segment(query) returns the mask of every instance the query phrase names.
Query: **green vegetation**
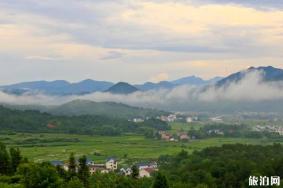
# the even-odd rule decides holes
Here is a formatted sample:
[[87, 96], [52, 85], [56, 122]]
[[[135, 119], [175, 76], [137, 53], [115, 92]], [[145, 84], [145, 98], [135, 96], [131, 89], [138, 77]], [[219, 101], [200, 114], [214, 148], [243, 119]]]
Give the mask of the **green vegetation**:
[[168, 177], [171, 187], [178, 187], [182, 188], [189, 187], [209, 187], [213, 188], [241, 187], [248, 187], [249, 177], [252, 176], [268, 176], [266, 177], [275, 176], [283, 176], [283, 146], [279, 144], [269, 145], [271, 146], [249, 145], [235, 144], [233, 145], [224, 145], [221, 147], [210, 147], [198, 152], [195, 152], [191, 155], [184, 151], [175, 156], [162, 156], [159, 158], [160, 170], [162, 172]]
[[169, 124], [171, 128], [170, 132], [173, 133], [181, 132], [186, 131], [186, 132], [193, 129], [196, 130], [197, 130], [201, 129], [204, 125], [203, 123], [199, 122], [188, 123], [178, 122], [174, 122]]
[[45, 132], [79, 134], [96, 135], [100, 135], [115, 136], [127, 133], [137, 133], [142, 134], [149, 130], [167, 130], [171, 128], [165, 123], [159, 120], [154, 119], [150, 119], [143, 122], [139, 124], [131, 122], [126, 119], [110, 118], [106, 116], [91, 116], [87, 115], [81, 116], [59, 116], [51, 115], [46, 113], [42, 113], [35, 111], [27, 111], [11, 110], [0, 106], [0, 127], [2, 133], [17, 132], [27, 132], [40, 133]]
[[249, 176], [278, 176], [282, 178], [283, 172], [283, 145], [275, 144], [267, 146], [235, 144], [224, 145], [220, 147], [210, 147], [200, 151], [196, 151], [191, 154], [183, 150], [176, 155], [166, 155], [160, 156], [158, 161], [159, 171], [152, 174], [153, 176], [149, 178], [137, 178], [137, 171], [131, 176], [124, 176], [114, 171], [107, 174], [97, 173], [91, 175], [86, 164], [86, 156], [82, 156], [78, 159], [79, 163], [75, 163], [74, 155], [71, 154], [68, 162], [69, 166], [69, 170], [65, 171], [62, 167], [58, 166], [55, 167], [46, 162], [40, 163], [29, 162], [28, 160], [23, 160], [19, 150], [15, 149], [20, 162], [16, 167], [16, 171], [13, 171], [12, 159], [14, 154], [11, 149], [9, 153], [4, 144], [0, 144], [0, 186], [4, 188], [9, 188], [13, 187], [24, 188], [98, 188], [102, 187], [111, 188], [171, 188], [202, 187], [220, 188], [233, 187], [248, 187]]
[[126, 119], [130, 118], [134, 118], [141, 117], [139, 118], [154, 117], [159, 116], [167, 113], [165, 112], [152, 109], [148, 109], [144, 108], [136, 107], [129, 106], [121, 103], [109, 102], [96, 102], [85, 100], [75, 100], [68, 103], [58, 106], [47, 109], [45, 111], [58, 115], [65, 115], [69, 116], [74, 115], [94, 115], [105, 116], [113, 118], [122, 118]]
[[[264, 130], [258, 131], [255, 130], [256, 125], [263, 124], [264, 126], [267, 122], [261, 121], [256, 124], [249, 121], [247, 121], [241, 124], [233, 124], [232, 122], [226, 123], [205, 123], [201, 122], [185, 123], [178, 122], [170, 123], [171, 129], [169, 132], [175, 134], [179, 132], [187, 132], [189, 136], [199, 139], [218, 137], [235, 138], [252, 138], [265, 139], [263, 138], [273, 139], [274, 141], [278, 141], [282, 140], [283, 136], [282, 136], [277, 132], [272, 132]], [[282, 125], [277, 125], [275, 126], [279, 127]]]
[[223, 123], [219, 124], [210, 124], [204, 125], [198, 129], [191, 128], [188, 132], [189, 135], [201, 139], [211, 137], [217, 137], [238, 138], [267, 138], [275, 140], [282, 140], [283, 137], [277, 132], [272, 132], [264, 130], [259, 130], [257, 131], [252, 128], [252, 126], [244, 124], [226, 124]]
[[[243, 144], [257, 144], [264, 145], [273, 143], [273, 141], [265, 138], [260, 139], [252, 138], [253, 139], [245, 138], [209, 138], [197, 140], [193, 140], [190, 142], [183, 143], [179, 142], [168, 142], [160, 140], [148, 139], [141, 135], [106, 136], [73, 135], [69, 134], [61, 134], [43, 133], [39, 134], [33, 133], [16, 133], [18, 134], [6, 135], [0, 135], [0, 141], [5, 143], [10, 147], [20, 147], [23, 154], [33, 161], [63, 160], [67, 159], [70, 153], [73, 152], [79, 155], [86, 155], [96, 161], [104, 161], [108, 156], [117, 156], [123, 164], [134, 160], [157, 159], [160, 155], [164, 155], [168, 154], [172, 155], [178, 153], [183, 149], [190, 152], [212, 146], [220, 146], [224, 144], [242, 143]], [[38, 141], [30, 144], [27, 140], [33, 140]]]
[[[20, 163], [16, 167], [16, 171], [13, 171], [13, 163], [12, 159], [13, 157], [13, 153], [9, 152], [4, 144], [0, 143], [0, 186], [4, 188], [18, 187], [23, 188], [93, 188], [107, 187], [112, 188], [146, 188], [151, 187], [152, 182], [152, 178], [141, 178], [141, 179], [123, 176], [118, 174], [114, 172], [107, 174], [103, 174], [97, 173], [91, 176], [87, 166], [86, 161], [87, 161], [85, 156], [79, 157], [79, 164], [75, 164], [74, 155], [72, 154], [70, 155], [68, 163], [69, 165], [69, 169], [70, 170], [66, 171], [59, 166], [54, 167], [49, 162], [37, 163], [29, 162], [26, 160], [20, 160]], [[20, 157], [22, 159], [21, 154]]]

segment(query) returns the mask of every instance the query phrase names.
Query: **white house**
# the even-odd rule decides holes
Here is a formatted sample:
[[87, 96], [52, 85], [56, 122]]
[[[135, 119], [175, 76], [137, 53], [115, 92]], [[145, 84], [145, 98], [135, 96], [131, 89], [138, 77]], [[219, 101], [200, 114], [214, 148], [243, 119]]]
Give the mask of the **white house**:
[[139, 170], [149, 168], [157, 169], [157, 163], [155, 162], [151, 162], [149, 163], [139, 163], [135, 166], [137, 166]]
[[131, 168], [121, 168], [120, 170], [121, 174], [126, 175], [124, 176], [129, 176], [133, 173], [132, 172]]
[[106, 168], [107, 169], [112, 171], [117, 170], [118, 166], [117, 160], [113, 158], [109, 158], [109, 160], [108, 158], [105, 164]]
[[187, 117], [186, 120], [187, 123], [192, 123], [193, 122], [193, 118], [191, 117]]
[[93, 174], [97, 172], [106, 173], [110, 172], [106, 169], [105, 164], [94, 164], [92, 165], [87, 166], [89, 167], [89, 170], [90, 174]]
[[157, 169], [151, 168], [147, 168], [139, 170], [139, 176], [140, 178], [147, 177], [151, 177], [151, 174], [156, 171], [157, 171]]
[[144, 119], [140, 118], [135, 118], [134, 117], [133, 122], [138, 123], [144, 122]]

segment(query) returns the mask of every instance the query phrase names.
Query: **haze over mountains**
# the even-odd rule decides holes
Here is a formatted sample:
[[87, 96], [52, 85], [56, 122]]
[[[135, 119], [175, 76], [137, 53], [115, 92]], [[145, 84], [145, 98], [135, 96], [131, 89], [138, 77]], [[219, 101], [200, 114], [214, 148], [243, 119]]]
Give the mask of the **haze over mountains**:
[[70, 83], [66, 81], [62, 80], [50, 81], [39, 81], [18, 83], [4, 86], [0, 86], [1, 90], [7, 93], [20, 95], [26, 93], [40, 93], [50, 95], [80, 95], [87, 94], [95, 92], [109, 92], [115, 94], [127, 94], [132, 93], [136, 91], [144, 91], [162, 89], [171, 89], [177, 86], [184, 85], [198, 86], [212, 84], [221, 79], [221, 77], [216, 77], [210, 80], [204, 80], [198, 77], [194, 76], [189, 76], [177, 80], [171, 81], [162, 81], [158, 83], [147, 82], [143, 84], [135, 85], [130, 85], [129, 83], [123, 82], [114, 83], [105, 81], [98, 81], [89, 79], [76, 83]]
[[[213, 83], [207, 81], [203, 82], [197, 78], [193, 77], [180, 79], [175, 81], [165, 81], [157, 84], [151, 83], [147, 83], [140, 85], [131, 85], [128, 83], [119, 83], [115, 84], [106, 82], [98, 82], [104, 84], [105, 88], [101, 87], [100, 91], [94, 92], [87, 92], [81, 89], [78, 93], [74, 92], [70, 95], [65, 93], [58, 95], [54, 92], [56, 89], [51, 90], [43, 89], [39, 92], [39, 86], [28, 88], [26, 83], [2, 87], [3, 92], [0, 92], [0, 102], [8, 104], [35, 105], [39, 104], [44, 105], [59, 105], [70, 102], [76, 99], [99, 102], [110, 102], [121, 103], [136, 107], [153, 108], [168, 111], [182, 111], [224, 113], [247, 112], [278, 112], [283, 113], [283, 70], [269, 66], [266, 67], [250, 68], [230, 75], [222, 79], [217, 78]], [[11, 94], [6, 91], [16, 91], [6, 89], [25, 89], [30, 92]], [[82, 107], [85, 105], [79, 105], [78, 110], [81, 112], [90, 107]], [[50, 93], [45, 91], [53, 91]]]
[[256, 67], [251, 67], [246, 70], [234, 73], [225, 78], [221, 79], [217, 82], [217, 86], [229, 85], [229, 84], [234, 82], [238, 82], [245, 78], [248, 74], [256, 72], [262, 73], [262, 81], [269, 82], [283, 81], [283, 69], [278, 69], [271, 66], [266, 66], [268, 67], [262, 67], [254, 68]]

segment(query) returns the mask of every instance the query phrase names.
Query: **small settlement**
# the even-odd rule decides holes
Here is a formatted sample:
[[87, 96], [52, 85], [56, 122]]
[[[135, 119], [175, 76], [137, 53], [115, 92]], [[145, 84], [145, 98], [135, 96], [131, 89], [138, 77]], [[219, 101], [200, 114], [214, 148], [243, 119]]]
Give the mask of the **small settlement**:
[[254, 131], [261, 132], [266, 132], [277, 133], [282, 136], [283, 136], [283, 127], [271, 125], [257, 125], [254, 127]]
[[172, 134], [168, 132], [164, 131], [159, 131], [158, 134], [159, 134], [161, 139], [167, 141], [175, 142], [182, 141], [186, 141], [190, 140], [190, 139], [189, 135], [185, 132], [180, 132], [175, 135]]
[[[86, 163], [89, 169], [90, 174], [101, 173], [109, 173], [111, 172], [118, 173], [121, 175], [128, 176], [132, 175], [132, 168], [130, 167], [122, 168], [118, 169], [118, 161], [114, 158], [111, 157], [106, 160], [105, 163], [96, 163], [93, 161], [88, 159]], [[152, 174], [158, 170], [157, 162], [149, 162], [147, 163], [141, 163], [135, 164], [139, 171], [139, 176], [140, 178], [147, 177], [151, 177]], [[62, 161], [55, 160], [57, 161], [51, 161], [50, 163], [54, 166], [61, 166], [64, 170], [68, 171], [68, 163], [65, 163]]]

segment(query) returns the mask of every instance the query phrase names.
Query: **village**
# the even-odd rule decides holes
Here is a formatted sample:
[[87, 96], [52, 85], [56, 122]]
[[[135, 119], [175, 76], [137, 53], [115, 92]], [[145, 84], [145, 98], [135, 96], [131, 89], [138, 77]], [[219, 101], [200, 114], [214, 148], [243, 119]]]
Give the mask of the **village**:
[[254, 131], [261, 132], [266, 132], [277, 133], [281, 136], [283, 136], [283, 127], [271, 125], [257, 125], [254, 127]]
[[[131, 176], [133, 173], [133, 168], [137, 169], [139, 178], [147, 177], [151, 177], [154, 173], [158, 171], [158, 165], [156, 161], [144, 162], [136, 163], [130, 166], [119, 165], [118, 161], [115, 157], [111, 157], [106, 159], [104, 163], [96, 163], [92, 160], [88, 159], [86, 163], [88, 167], [90, 174], [101, 173], [114, 173], [125, 176]], [[165, 141], [172, 142], [186, 142], [197, 139], [194, 135], [190, 135], [185, 131], [179, 131], [174, 133], [167, 131], [159, 130], [157, 134], [158, 139]], [[255, 131], [264, 132], [274, 132], [283, 135], [283, 128], [275, 126], [269, 125], [257, 125], [252, 129]], [[178, 114], [170, 114], [167, 116], [161, 116], [156, 118], [166, 122], [174, 122], [179, 120]], [[211, 128], [204, 131], [208, 135], [216, 135], [223, 136], [224, 134], [223, 130], [216, 128]], [[68, 163], [61, 161], [55, 161], [57, 160], [49, 162], [54, 166], [61, 166], [64, 170], [68, 171]], [[199, 121], [198, 117], [192, 117], [186, 117], [185, 120], [186, 123], [191, 123], [197, 121]], [[208, 119], [212, 122], [222, 122], [221, 117], [215, 117]], [[130, 120], [136, 123], [145, 122], [143, 121], [147, 119], [137, 118]], [[121, 168], [118, 167], [121, 166]]]
[[[88, 166], [89, 172], [92, 175], [96, 173], [116, 173], [125, 176], [131, 176], [133, 172], [134, 168], [136, 168], [138, 172], [138, 176], [139, 178], [150, 177], [154, 174], [153, 173], [158, 171], [158, 166], [156, 161], [138, 163], [128, 167], [124, 167], [120, 168], [118, 166], [118, 160], [113, 157], [109, 157], [111, 158], [106, 159], [105, 163], [95, 163], [93, 160], [87, 159], [86, 164]], [[68, 163], [63, 162], [63, 161], [56, 160], [54, 161], [50, 161], [50, 164], [56, 167], [61, 167], [66, 171], [70, 170], [69, 169]]]

